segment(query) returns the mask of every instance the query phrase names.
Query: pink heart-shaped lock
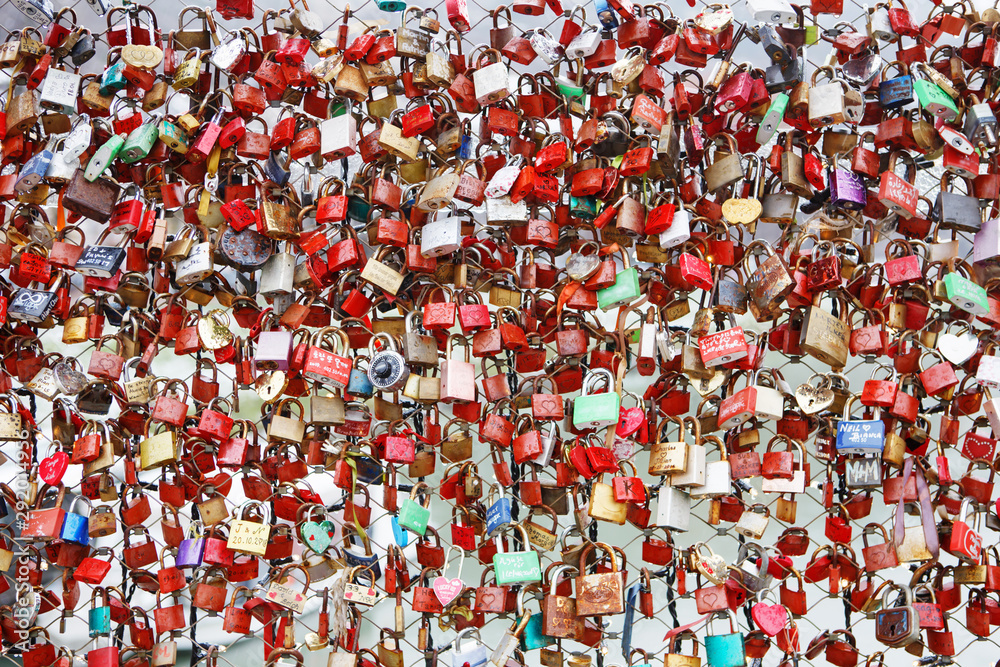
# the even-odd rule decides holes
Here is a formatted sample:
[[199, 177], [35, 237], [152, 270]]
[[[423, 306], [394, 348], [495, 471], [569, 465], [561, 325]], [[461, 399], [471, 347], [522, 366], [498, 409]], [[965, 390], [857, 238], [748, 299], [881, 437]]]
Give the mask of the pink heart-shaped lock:
[[433, 589], [436, 596], [443, 606], [446, 606], [458, 597], [464, 589], [464, 584], [460, 578], [448, 579], [442, 576], [438, 576], [434, 580], [432, 584]]
[[756, 624], [769, 636], [773, 637], [785, 627], [788, 618], [786, 608], [779, 604], [769, 605], [762, 603], [757, 603], [752, 606], [751, 613], [752, 617]]

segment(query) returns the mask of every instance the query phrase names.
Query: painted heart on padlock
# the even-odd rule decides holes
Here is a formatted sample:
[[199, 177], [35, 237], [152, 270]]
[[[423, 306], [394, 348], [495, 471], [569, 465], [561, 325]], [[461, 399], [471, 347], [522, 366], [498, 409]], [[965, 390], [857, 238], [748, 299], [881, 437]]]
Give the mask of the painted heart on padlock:
[[978, 338], [972, 335], [968, 331], [960, 335], [945, 333], [938, 336], [937, 345], [938, 350], [946, 360], [959, 367], [973, 357], [978, 349], [979, 342]]
[[302, 528], [302, 535], [307, 546], [316, 553], [321, 554], [327, 550], [331, 544], [335, 530], [334, 524], [329, 521], [317, 522], [311, 521], [305, 523]]
[[821, 387], [817, 387], [807, 384], [803, 384], [796, 388], [795, 395], [796, 402], [802, 411], [807, 414], [815, 414], [830, 407], [835, 400], [835, 395], [831, 389]]
[[773, 605], [769, 605], [762, 603], [756, 603], [751, 610], [751, 614], [754, 621], [767, 635], [773, 637], [784, 628], [787, 621], [787, 611], [784, 606], [777, 604]]
[[621, 408], [619, 421], [616, 430], [616, 435], [623, 437], [628, 437], [634, 434], [642, 425], [646, 419], [644, 410], [638, 406], [631, 408]]
[[435, 595], [442, 605], [446, 606], [457, 598], [463, 591], [465, 587], [464, 584], [460, 578], [448, 579], [442, 576], [437, 576], [432, 583], [432, 587]]
[[52, 455], [44, 459], [40, 462], [38, 471], [39, 475], [44, 482], [51, 486], [57, 485], [62, 479], [68, 467], [69, 457], [65, 452], [57, 452]]
[[696, 565], [697, 569], [711, 581], [716, 584], [721, 584], [725, 581], [728, 570], [724, 558], [716, 554], [708, 556], [699, 556]]

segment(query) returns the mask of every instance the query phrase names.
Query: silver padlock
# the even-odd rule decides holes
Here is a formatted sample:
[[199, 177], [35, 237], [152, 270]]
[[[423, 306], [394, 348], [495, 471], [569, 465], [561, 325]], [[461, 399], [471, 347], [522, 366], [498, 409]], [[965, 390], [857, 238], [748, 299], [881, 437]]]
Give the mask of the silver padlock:
[[321, 145], [320, 150], [322, 157], [328, 160], [336, 160], [355, 155], [357, 151], [357, 122], [353, 115], [348, 107], [344, 114], [321, 121], [319, 125], [321, 137]]
[[572, 59], [589, 57], [595, 53], [601, 42], [601, 35], [599, 30], [592, 26], [587, 28], [575, 37], [566, 48], [567, 57]]
[[476, 69], [473, 74], [473, 80], [476, 97], [478, 102], [484, 105], [493, 104], [509, 96], [509, 76], [507, 68], [503, 63], [500, 53], [493, 49], [487, 49], [482, 57], [491, 59], [491, 62]]
[[248, 39], [245, 33], [240, 32], [236, 37], [218, 45], [212, 50], [210, 58], [210, 63], [221, 70], [230, 71], [240, 62], [247, 51], [248, 45]]
[[655, 522], [657, 526], [666, 528], [670, 530], [687, 531], [690, 525], [691, 511], [691, 497], [686, 491], [670, 486], [670, 477], [667, 477], [667, 482], [658, 492]]
[[536, 29], [528, 40], [532, 48], [546, 63], [551, 65], [560, 60], [562, 53], [562, 47], [545, 29]]
[[74, 159], [78, 159], [90, 146], [93, 133], [93, 129], [89, 115], [85, 114], [80, 114], [74, 121], [70, 131], [66, 137], [63, 149], [68, 160]]
[[486, 198], [486, 211], [488, 223], [493, 225], [504, 224], [525, 223], [528, 219], [528, 210], [526, 201], [522, 200], [516, 203], [512, 202], [509, 196], [494, 198]]
[[690, 215], [684, 207], [676, 209], [671, 226], [659, 234], [658, 239], [659, 247], [664, 250], [678, 246], [689, 240], [691, 235], [690, 230]]
[[[370, 362], [367, 375], [369, 380], [377, 390], [391, 392], [398, 391], [404, 387], [410, 374], [409, 366], [403, 356], [398, 352], [395, 339], [387, 333], [378, 333], [372, 339], [369, 345]], [[382, 350], [375, 352], [375, 340], [381, 341], [386, 345]]]
[[[15, 6], [26, 16], [39, 24], [50, 23], [54, 20], [54, 7], [50, 0], [14, 0]], [[102, 17], [107, 10], [107, 0], [88, 0], [88, 4], [96, 3], [104, 3], [104, 12], [98, 12]]]
[[871, 36], [880, 41], [887, 42], [893, 42], [897, 40], [899, 36], [893, 29], [889, 17], [888, 6], [885, 4], [880, 4], [870, 11], [870, 25], [869, 32]]
[[795, 23], [797, 18], [795, 11], [787, 0], [747, 0], [747, 8], [754, 20], [761, 23], [774, 24]]
[[964, 128], [964, 134], [974, 142], [984, 142], [988, 145], [996, 144], [996, 137], [997, 120], [989, 103], [983, 102], [969, 105], [966, 109]]
[[699, 487], [705, 483], [706, 469], [706, 449], [699, 439], [696, 443], [687, 445], [687, 457], [684, 471], [670, 477], [670, 482], [672, 486], [684, 488]]
[[705, 436], [704, 440], [712, 442], [716, 445], [720, 453], [720, 461], [707, 461], [705, 465], [706, 471], [704, 484], [699, 487], [690, 488], [691, 497], [696, 499], [713, 498], [729, 495], [732, 491], [731, 467], [726, 457], [726, 449], [721, 439], [716, 436]]
[[755, 504], [746, 508], [735, 526], [737, 532], [745, 537], [752, 539], [760, 539], [763, 535], [769, 522], [770, 514], [769, 508], [762, 504]]
[[42, 83], [39, 103], [42, 108], [65, 114], [75, 114], [77, 99], [79, 95], [81, 82], [81, 75], [74, 73], [50, 67]]
[[[765, 548], [757, 543], [749, 542], [741, 545], [738, 553], [737, 560], [733, 567], [739, 572], [738, 576], [741, 584], [751, 593], [755, 594], [767, 588], [772, 578], [768, 573], [769, 557]], [[755, 566], [750, 560], [751, 551], [755, 553], [760, 562], [760, 567]]]
[[[754, 416], [760, 419], [780, 420], [784, 414], [784, 400], [781, 393], [773, 386], [758, 384], [759, 376], [765, 371], [755, 371], [752, 376], [752, 386], [755, 390], [756, 396], [756, 403], [754, 407]], [[768, 369], [767, 373], [770, 377], [772, 385], [778, 384], [775, 378]]]
[[421, 229], [421, 240], [420, 251], [422, 256], [426, 258], [437, 257], [453, 253], [461, 247], [463, 238], [461, 232], [462, 218], [454, 215], [450, 215], [447, 217], [435, 220], [424, 225]]
[[45, 176], [46, 179], [54, 183], [67, 183], [81, 166], [80, 162], [78, 158], [68, 156], [64, 149], [66, 138], [60, 138], [55, 145], [55, 151]]
[[277, 252], [270, 257], [261, 269], [261, 275], [259, 283], [259, 291], [267, 298], [272, 298], [278, 295], [289, 294], [293, 291], [295, 266], [295, 256], [288, 251], [287, 241], [283, 252]]
[[548, 428], [547, 432], [541, 435], [541, 439], [542, 451], [532, 459], [534, 463], [543, 467], [548, 466], [551, 461], [556, 445], [560, 442], [558, 428], [554, 422], [549, 422]]
[[[452, 667], [486, 667], [488, 660], [488, 650], [481, 641], [478, 628], [470, 627], [462, 630], [456, 635], [453, 645]], [[467, 641], [463, 647], [461, 639], [470, 635], [473, 637], [472, 641]]]
[[176, 264], [176, 282], [180, 285], [189, 285], [200, 281], [212, 275], [214, 268], [213, 250], [210, 242], [204, 241], [193, 246], [187, 256]]

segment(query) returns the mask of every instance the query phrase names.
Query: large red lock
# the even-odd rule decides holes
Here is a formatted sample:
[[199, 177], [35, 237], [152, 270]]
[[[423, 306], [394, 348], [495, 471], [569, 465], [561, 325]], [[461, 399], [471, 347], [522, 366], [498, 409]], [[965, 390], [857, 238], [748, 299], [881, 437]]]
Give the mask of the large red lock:
[[[920, 381], [928, 395], [937, 396], [946, 392], [959, 384], [959, 380], [951, 363], [941, 357], [935, 350], [921, 356], [919, 377]], [[926, 354], [937, 357], [940, 361], [924, 370], [923, 365], [923, 360]]]
[[[895, 371], [885, 366], [878, 366], [873, 370], [871, 379], [865, 381], [860, 399], [862, 404], [869, 407], [890, 408], [895, 405], [899, 385], [894, 379]], [[881, 370], [888, 370], [890, 374], [889, 379], [882, 380], [874, 378]]]

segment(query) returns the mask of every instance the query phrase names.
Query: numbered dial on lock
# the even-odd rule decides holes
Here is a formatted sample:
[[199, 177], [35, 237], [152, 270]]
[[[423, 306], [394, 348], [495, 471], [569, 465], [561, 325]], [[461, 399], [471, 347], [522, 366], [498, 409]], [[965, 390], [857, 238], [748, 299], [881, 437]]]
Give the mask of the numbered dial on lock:
[[403, 388], [410, 373], [408, 366], [403, 356], [397, 352], [390, 350], [384, 350], [375, 354], [370, 363], [368, 373], [369, 381], [378, 389], [384, 391], [395, 391]]

